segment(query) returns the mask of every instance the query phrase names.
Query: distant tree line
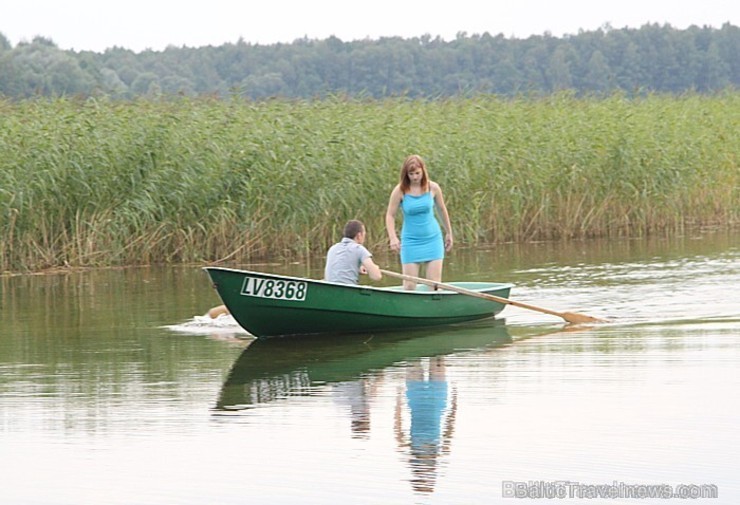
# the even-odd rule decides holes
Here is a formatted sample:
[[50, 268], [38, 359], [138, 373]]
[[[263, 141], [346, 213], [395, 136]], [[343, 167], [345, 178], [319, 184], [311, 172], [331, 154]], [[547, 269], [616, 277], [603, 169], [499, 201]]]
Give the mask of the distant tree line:
[[323, 40], [299, 39], [289, 44], [256, 45], [240, 41], [215, 47], [169, 47], [162, 51], [147, 50], [137, 53], [119, 46], [100, 52], [62, 50], [51, 40], [41, 36], [14, 46], [0, 32], [0, 96], [18, 99], [39, 96], [107, 96], [127, 99], [139, 96], [178, 95], [241, 96], [258, 100], [272, 97], [313, 98], [335, 95], [378, 98], [397, 96], [436, 98], [489, 92], [505, 96], [551, 93], [569, 89], [580, 95], [609, 94], [619, 90], [631, 96], [653, 92], [670, 93], [696, 92], [709, 93], [740, 86], [740, 28], [728, 23], [719, 28], [693, 26], [681, 31], [668, 25], [648, 24], [636, 29], [606, 27], [561, 38], [547, 34], [521, 39], [460, 33], [451, 42], [430, 35], [408, 39], [396, 37], [345, 42], [333, 36]]

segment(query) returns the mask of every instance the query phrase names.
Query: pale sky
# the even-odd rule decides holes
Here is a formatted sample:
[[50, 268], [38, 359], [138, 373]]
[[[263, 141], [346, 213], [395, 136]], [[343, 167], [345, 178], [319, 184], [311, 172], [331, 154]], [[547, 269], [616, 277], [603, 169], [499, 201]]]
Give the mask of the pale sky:
[[684, 29], [691, 25], [720, 27], [726, 22], [740, 26], [740, 0], [453, 0], [374, 0], [359, 2], [348, 0], [181, 0], [177, 1], [131, 0], [116, 2], [101, 0], [2, 0], [0, 7], [0, 31], [15, 45], [39, 35], [51, 39], [62, 49], [103, 51], [116, 45], [138, 52], [146, 49], [161, 50], [169, 45], [197, 47], [235, 42], [240, 38], [255, 44], [290, 43], [299, 38], [324, 39], [333, 35], [344, 41], [391, 36], [410, 38], [427, 34], [450, 41], [460, 32], [522, 38], [547, 32], [556, 36], [594, 30], [608, 23], [615, 29], [626, 27], [638, 28], [647, 23], [668, 23], [675, 28]]

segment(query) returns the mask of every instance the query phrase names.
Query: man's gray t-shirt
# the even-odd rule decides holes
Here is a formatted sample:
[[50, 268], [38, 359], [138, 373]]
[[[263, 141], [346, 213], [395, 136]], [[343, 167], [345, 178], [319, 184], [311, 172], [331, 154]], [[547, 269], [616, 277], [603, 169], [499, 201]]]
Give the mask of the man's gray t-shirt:
[[344, 237], [342, 241], [332, 246], [328, 251], [325, 270], [325, 280], [332, 282], [351, 284], [358, 284], [359, 280], [359, 269], [362, 262], [367, 258], [373, 255], [362, 245], [349, 238]]

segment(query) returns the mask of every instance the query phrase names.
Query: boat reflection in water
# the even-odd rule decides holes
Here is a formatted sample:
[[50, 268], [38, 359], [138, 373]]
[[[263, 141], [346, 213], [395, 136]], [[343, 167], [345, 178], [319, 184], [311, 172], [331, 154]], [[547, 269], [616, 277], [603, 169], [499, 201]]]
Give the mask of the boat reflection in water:
[[386, 387], [384, 370], [392, 367], [403, 374], [394, 386], [393, 431], [398, 450], [406, 456], [412, 474], [411, 485], [417, 493], [430, 493], [434, 491], [440, 458], [450, 451], [457, 408], [457, 394], [455, 385], [448, 382], [446, 363], [451, 355], [508, 345], [512, 340], [503, 320], [490, 320], [482, 322], [451, 327], [372, 335], [360, 334], [289, 338], [255, 339], [242, 353], [233, 366], [223, 386], [215, 408], [216, 412], [231, 412], [253, 408], [265, 403], [314, 394], [326, 395], [327, 390], [340, 402], [347, 405], [351, 413], [352, 438], [369, 437], [371, 400], [379, 396], [378, 388]]

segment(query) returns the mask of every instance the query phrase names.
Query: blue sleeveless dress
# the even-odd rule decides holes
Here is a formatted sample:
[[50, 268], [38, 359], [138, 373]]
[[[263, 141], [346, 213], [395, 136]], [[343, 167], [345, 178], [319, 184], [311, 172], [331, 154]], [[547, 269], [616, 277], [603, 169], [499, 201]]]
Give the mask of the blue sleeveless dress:
[[402, 225], [400, 258], [402, 264], [413, 263], [420, 263], [444, 258], [444, 246], [442, 232], [434, 214], [434, 201], [431, 191], [418, 196], [404, 194], [400, 205], [403, 212], [403, 221]]

